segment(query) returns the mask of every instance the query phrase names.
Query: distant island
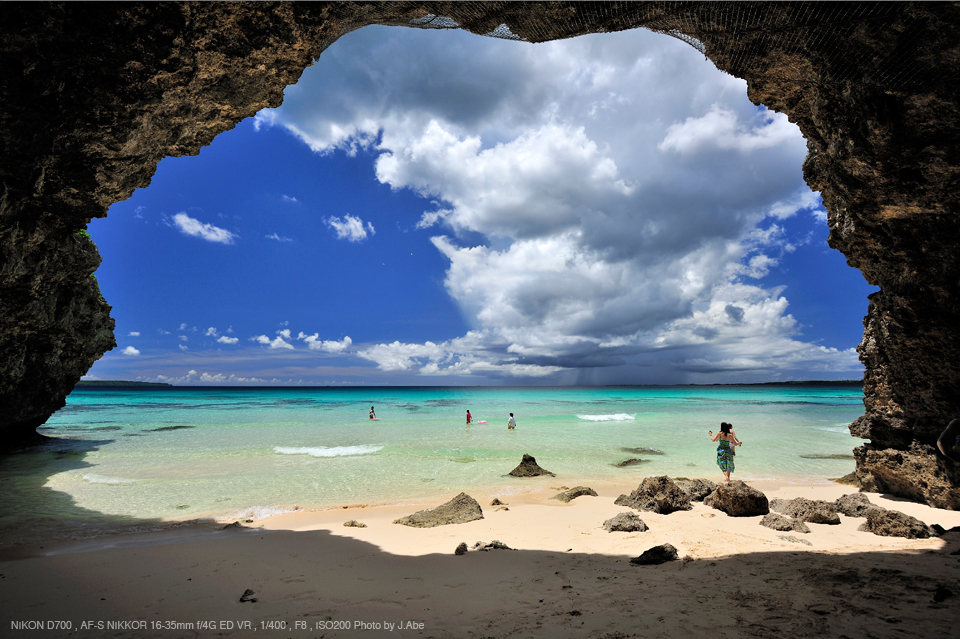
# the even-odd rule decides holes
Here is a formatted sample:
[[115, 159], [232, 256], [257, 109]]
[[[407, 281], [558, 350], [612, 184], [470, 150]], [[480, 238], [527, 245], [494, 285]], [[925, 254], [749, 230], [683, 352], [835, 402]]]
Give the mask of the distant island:
[[76, 383], [75, 387], [137, 387], [142, 388], [147, 387], [151, 388], [162, 387], [171, 387], [172, 385], [168, 383], [145, 382], [139, 381], [109, 380], [81, 380]]

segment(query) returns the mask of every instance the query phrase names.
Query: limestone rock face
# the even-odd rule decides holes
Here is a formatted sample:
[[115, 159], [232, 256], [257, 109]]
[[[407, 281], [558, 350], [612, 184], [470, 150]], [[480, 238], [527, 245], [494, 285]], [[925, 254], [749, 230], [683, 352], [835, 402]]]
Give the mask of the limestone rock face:
[[914, 441], [904, 450], [893, 448], [879, 449], [877, 445], [867, 444], [854, 449], [854, 455], [857, 460], [857, 475], [863, 491], [870, 492], [889, 493], [916, 501], [925, 502], [935, 507], [960, 511], [960, 464], [937, 454], [933, 445], [927, 445]]
[[769, 505], [767, 497], [760, 491], [751, 487], [740, 480], [736, 480], [726, 484], [720, 484], [715, 491], [704, 499], [704, 504], [720, 510], [733, 517], [745, 517], [765, 515], [769, 512]]
[[436, 508], [423, 510], [402, 518], [397, 519], [392, 523], [421, 528], [427, 528], [452, 524], [460, 524], [483, 519], [482, 509], [477, 501], [465, 493], [461, 493], [449, 501]]
[[520, 464], [508, 474], [517, 477], [531, 477], [547, 475], [552, 476], [556, 475], [548, 470], [542, 468], [536, 463], [536, 459], [532, 456], [528, 454], [524, 454]]
[[870, 532], [876, 535], [902, 537], [910, 539], [920, 539], [932, 537], [932, 529], [921, 521], [913, 517], [897, 511], [882, 509], [875, 509], [865, 512], [866, 521], [858, 529], [859, 531]]
[[639, 510], [665, 514], [681, 510], [692, 510], [690, 494], [679, 487], [672, 479], [667, 476], [645, 478], [638, 488], [632, 491], [630, 495], [621, 495], [615, 500], [615, 504], [625, 506]]
[[870, 440], [857, 454], [857, 474], [863, 485], [946, 508], [958, 508], [959, 469], [936, 456], [931, 447], [939, 432], [960, 410], [960, 214], [960, 87], [956, 51], [960, 19], [953, 3], [769, 3], [760, 11], [744, 11], [729, 2], [550, 3], [5, 3], [0, 21], [0, 64], [7, 72], [0, 74], [0, 327], [0, 436], [5, 444], [30, 439], [95, 360], [115, 345], [110, 309], [89, 277], [100, 258], [76, 233], [138, 188], [148, 185], [160, 158], [196, 154], [217, 135], [263, 108], [279, 106], [284, 91], [338, 36], [368, 24], [408, 25], [429, 15], [443, 16], [475, 34], [490, 34], [503, 25], [516, 37], [532, 42], [643, 27], [682, 37], [699, 49], [719, 68], [747, 81], [749, 99], [783, 113], [799, 126], [808, 143], [803, 176], [812, 190], [821, 191], [830, 229], [829, 243], [879, 291], [871, 295], [859, 355], [865, 366], [864, 415], [850, 427], [853, 435]]

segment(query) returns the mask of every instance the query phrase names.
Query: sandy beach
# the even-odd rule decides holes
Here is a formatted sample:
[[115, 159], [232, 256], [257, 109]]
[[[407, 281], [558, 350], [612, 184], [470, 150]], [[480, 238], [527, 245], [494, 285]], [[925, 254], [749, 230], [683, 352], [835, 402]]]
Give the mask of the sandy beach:
[[[692, 510], [665, 515], [639, 512], [650, 529], [642, 533], [605, 532], [601, 523], [628, 508], [613, 504], [616, 497], [637, 487], [560, 478], [527, 479], [523, 492], [502, 498], [507, 507], [489, 507], [493, 495], [473, 494], [483, 507], [483, 520], [424, 529], [392, 524], [394, 519], [440, 502], [370, 506], [361, 504], [287, 514], [223, 530], [223, 525], [203, 524], [155, 533], [102, 537], [53, 545], [9, 547], [0, 565], [1, 635], [15, 637], [349, 637], [632, 637], [675, 637], [708, 632], [717, 636], [956, 637], [960, 582], [960, 533], [920, 540], [884, 537], [856, 530], [864, 519], [842, 516], [840, 525], [809, 524], [810, 534], [778, 532], [759, 525], [760, 517], [734, 518], [697, 502]], [[752, 482], [770, 498], [835, 499], [855, 489], [827, 482], [790, 483]], [[947, 528], [960, 525], [960, 514], [869, 494], [871, 502]], [[682, 560], [655, 566], [633, 566], [628, 560], [663, 542], [675, 545]], [[582, 496], [566, 504], [551, 499], [562, 486], [590, 485], [600, 496]], [[496, 540], [514, 549], [454, 555], [457, 545]], [[365, 523], [365, 528], [344, 527], [348, 519]]]

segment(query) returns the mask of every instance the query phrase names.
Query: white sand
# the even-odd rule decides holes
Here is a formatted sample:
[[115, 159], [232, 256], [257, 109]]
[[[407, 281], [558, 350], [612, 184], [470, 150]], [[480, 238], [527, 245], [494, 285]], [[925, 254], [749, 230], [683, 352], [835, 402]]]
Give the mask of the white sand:
[[[434, 504], [342, 508], [288, 514], [249, 524], [243, 531], [200, 526], [157, 534], [102, 538], [45, 548], [20, 548], [23, 558], [0, 561], [0, 636], [25, 637], [607, 637], [677, 637], [706, 633], [719, 637], [890, 636], [955, 637], [960, 616], [960, 556], [949, 554], [960, 547], [960, 533], [922, 541], [891, 538], [856, 531], [863, 519], [842, 516], [840, 526], [810, 524], [811, 534], [780, 533], [758, 525], [760, 517], [734, 518], [697, 503], [691, 511], [662, 515], [638, 513], [651, 529], [643, 533], [606, 533], [601, 522], [627, 509], [613, 504], [615, 497], [636, 487], [558, 478], [526, 479], [530, 491], [504, 498], [507, 510], [487, 506], [494, 495], [474, 494], [484, 509], [484, 520], [423, 530], [392, 524], [393, 519]], [[753, 482], [770, 498], [834, 499], [855, 489], [830, 483]], [[948, 528], [960, 525], [960, 513], [868, 495], [872, 502]], [[661, 543], [672, 543], [688, 560], [656, 566], [631, 566], [629, 559]], [[567, 505], [550, 499], [560, 486], [591, 485], [600, 497], [579, 497]], [[457, 544], [495, 539], [515, 549], [453, 555]], [[73, 630], [16, 630], [12, 621], [70, 621]], [[83, 622], [144, 621], [146, 630], [78, 629]], [[944, 586], [955, 595], [935, 604], [933, 593]], [[408, 622], [424, 626], [400, 630], [382, 625]], [[254, 590], [255, 603], [238, 602], [246, 589]], [[367, 524], [366, 529], [342, 526], [350, 518]], [[785, 536], [807, 540], [811, 545], [783, 540]]]

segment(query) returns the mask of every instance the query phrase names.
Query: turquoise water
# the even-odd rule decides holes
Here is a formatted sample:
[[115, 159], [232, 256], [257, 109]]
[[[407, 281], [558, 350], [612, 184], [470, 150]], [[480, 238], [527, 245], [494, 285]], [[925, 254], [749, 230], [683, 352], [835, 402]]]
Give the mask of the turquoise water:
[[[590, 479], [638, 481], [649, 475], [722, 477], [714, 462], [715, 447], [705, 432], [731, 421], [744, 445], [738, 449], [736, 478], [830, 478], [851, 472], [855, 463], [850, 459], [811, 459], [800, 455], [847, 455], [860, 441], [850, 437], [846, 426], [864, 412], [860, 387], [721, 386], [645, 388], [229, 388], [176, 388], [152, 390], [78, 389], [40, 431], [60, 441], [31, 453], [6, 460], [0, 475], [8, 489], [0, 498], [0, 533], [30, 526], [97, 526], [105, 516], [119, 522], [263, 516], [295, 508], [418, 500], [474, 489], [505, 495], [529, 485], [506, 475], [527, 452], [558, 476], [556, 484]], [[642, 455], [623, 450], [640, 447], [661, 450], [663, 455]], [[649, 460], [637, 465], [619, 468], [615, 464], [631, 457]], [[465, 410], [488, 424], [465, 425]], [[509, 411], [516, 415], [517, 430], [505, 429]], [[366, 419], [371, 404], [382, 421]]]

